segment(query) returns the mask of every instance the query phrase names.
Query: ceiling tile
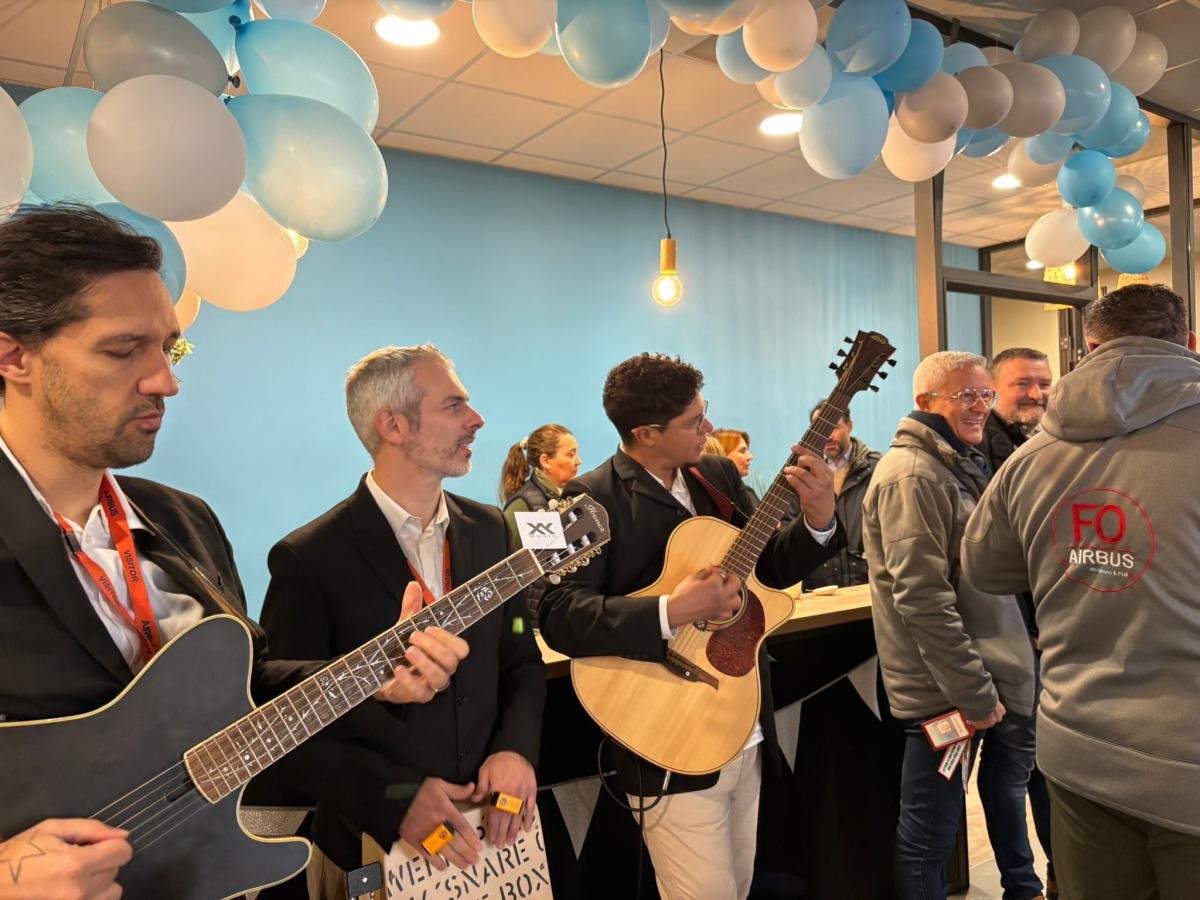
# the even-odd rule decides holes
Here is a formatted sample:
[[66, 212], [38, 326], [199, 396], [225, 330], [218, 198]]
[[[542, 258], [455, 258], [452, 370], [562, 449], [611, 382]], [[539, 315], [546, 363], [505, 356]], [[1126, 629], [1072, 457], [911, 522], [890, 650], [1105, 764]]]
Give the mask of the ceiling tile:
[[[662, 188], [660, 179], [654, 178], [617, 171], [612, 171], [595, 178], [596, 183], [654, 193], [660, 193]], [[672, 195], [682, 195], [693, 189], [694, 185], [668, 180], [667, 185], [668, 193]]]
[[[763, 151], [690, 135], [669, 144], [668, 173], [672, 177], [696, 184], [705, 184], [769, 159], [770, 155]], [[660, 171], [662, 166], [661, 152], [652, 152], [621, 167], [626, 171], [646, 175], [653, 175]]]
[[569, 113], [565, 107], [468, 85], [449, 83], [397, 123], [397, 127], [407, 132], [509, 150]]
[[578, 180], [590, 180], [604, 173], [603, 169], [518, 153], [507, 153], [494, 160], [495, 164], [553, 176]]
[[826, 184], [826, 180], [812, 170], [802, 156], [795, 154], [785, 154], [767, 160], [759, 164], [714, 182], [713, 187], [775, 199], [783, 199], [804, 190]]
[[[614, 168], [649, 151], [658, 145], [660, 138], [659, 128], [627, 120], [585, 112], [580, 112], [544, 131], [520, 147], [520, 151], [550, 158], [606, 168]], [[668, 140], [677, 137], [676, 133], [668, 132]]]
[[588, 85], [571, 72], [561, 58], [536, 53], [523, 59], [510, 59], [492, 51], [482, 55], [457, 77], [457, 81], [574, 107], [578, 107], [606, 94], [606, 90]]
[[848, 214], [839, 216], [831, 220], [832, 224], [861, 228], [874, 231], [887, 232], [892, 224], [870, 217], [854, 214]]
[[[896, 226], [889, 229], [890, 233], [903, 235], [912, 237], [915, 236], [915, 225], [912, 223], [907, 223], [902, 225]], [[942, 239], [946, 240], [946, 235], [944, 234]]]
[[498, 150], [402, 132], [389, 131], [379, 141], [380, 146], [402, 149], [420, 153], [479, 162], [491, 162], [498, 154]]
[[761, 211], [770, 212], [818, 221], [827, 221], [839, 215], [826, 209], [779, 201], [776, 201], [760, 207]]
[[436, 42], [424, 47], [402, 47], [383, 41], [373, 30], [374, 22], [384, 14], [375, 0], [336, 0], [327, 4], [323, 14], [313, 23], [336, 34], [366, 60], [440, 78], [450, 78], [479, 55], [492, 52], [482, 43], [474, 29], [471, 5], [457, 2], [436, 21], [442, 33]]
[[697, 200], [731, 206], [736, 206], [756, 209], [768, 201], [764, 198], [727, 191], [719, 190], [708, 187], [699, 187], [685, 195], [686, 199]]
[[853, 179], [825, 182], [822, 186], [800, 192], [788, 198], [789, 201], [805, 205], [822, 207], [844, 213], [852, 212], [884, 201], [911, 194], [912, 186], [895, 180], [887, 180], [864, 175]]
[[[688, 58], [668, 56], [663, 67], [666, 89], [665, 120], [668, 128], [691, 131], [762, 99], [755, 86], [732, 83], [716, 66]], [[626, 86], [613, 90], [590, 106], [591, 111], [620, 116], [652, 124], [659, 123], [660, 90], [656, 57], [635, 80]]]
[[[895, 199], [863, 208], [859, 212], [864, 215], [897, 223], [911, 223], [914, 218], [914, 199], [910, 196], [902, 196]], [[947, 190], [943, 192], [943, 213], [980, 205], [979, 198], [958, 194]]]
[[760, 128], [762, 121], [769, 116], [784, 112], [764, 102], [755, 103], [700, 129], [697, 133], [704, 136], [753, 147], [773, 152], [784, 152], [796, 149], [798, 140], [796, 133], [781, 135], [768, 135], [763, 133]]
[[943, 238], [944, 242], [964, 245], [970, 247], [979, 248], [989, 246], [998, 242], [996, 239], [982, 235], [954, 233], [955, 234], [944, 234]]
[[[22, 62], [65, 69], [68, 64], [85, 0], [11, 0], [0, 4], [0, 56], [5, 63]], [[57, 81], [48, 83], [62, 85], [61, 73]], [[27, 81], [26, 83], [42, 84], [46, 82]], [[8, 65], [2, 72], [7, 76]]]
[[[0, 58], [0, 81], [16, 84], [29, 85], [39, 87], [50, 87], [61, 86], [65, 77], [65, 69], [13, 60]], [[78, 86], [91, 86], [89, 82]]]
[[443, 82], [439, 79], [401, 70], [375, 63], [368, 64], [379, 91], [380, 106], [379, 113], [379, 125], [384, 128], [388, 128], [434, 90]]

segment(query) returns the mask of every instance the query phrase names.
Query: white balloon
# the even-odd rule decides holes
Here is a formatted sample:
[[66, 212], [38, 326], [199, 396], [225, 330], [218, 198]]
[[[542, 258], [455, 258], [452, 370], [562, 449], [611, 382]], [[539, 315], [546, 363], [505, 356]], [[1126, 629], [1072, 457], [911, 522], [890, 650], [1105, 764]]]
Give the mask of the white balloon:
[[186, 285], [180, 299], [175, 305], [175, 310], [180, 331], [184, 332], [192, 325], [197, 317], [201, 303], [201, 299], [198, 293]]
[[1070, 54], [1074, 51], [1080, 36], [1080, 22], [1076, 15], [1069, 10], [1060, 8], [1050, 8], [1035, 16], [1028, 22], [1020, 42], [1020, 59], [1030, 62], [1052, 55]]
[[1055, 180], [1063, 161], [1058, 161], [1045, 165], [1036, 163], [1029, 159], [1026, 151], [1025, 140], [1017, 142], [1013, 147], [1007, 161], [1007, 170], [1023, 187], [1033, 187], [1048, 184]]
[[996, 46], [979, 48], [990, 66], [997, 66], [1005, 63], [1017, 61], [1018, 57], [1008, 48]]
[[1060, 119], [1065, 108], [1066, 96], [1062, 83], [1054, 73], [1041, 65], [1019, 61], [1000, 65], [995, 68], [1008, 78], [1013, 88], [1013, 104], [1007, 116], [996, 126], [1009, 135], [1017, 137], [1031, 137], [1047, 130]]
[[1076, 261], [1088, 251], [1090, 244], [1079, 229], [1077, 211], [1071, 207], [1044, 214], [1031, 228], [1025, 240], [1025, 250], [1028, 258], [1047, 267], [1063, 266]]
[[732, 6], [723, 12], [710, 18], [694, 19], [687, 19], [688, 25], [700, 28], [700, 33], [717, 35], [731, 33], [742, 27], [756, 7], [758, 0], [735, 0]]
[[964, 123], [966, 127], [978, 130], [994, 127], [1010, 113], [1013, 102], [1013, 88], [1011, 83], [1003, 73], [994, 68], [978, 66], [960, 71], [956, 77], [965, 90], [968, 101], [968, 112]]
[[1133, 49], [1137, 34], [1136, 23], [1131, 13], [1124, 8], [1112, 6], [1094, 8], [1080, 17], [1080, 36], [1073, 53], [1095, 61], [1106, 73], [1112, 73], [1124, 63]]
[[1136, 177], [1129, 175], [1118, 175], [1116, 181], [1116, 188], [1124, 190], [1130, 194], [1137, 200], [1138, 204], [1144, 206], [1146, 197], [1146, 192], [1143, 183]]
[[236, 121], [219, 99], [199, 85], [175, 76], [152, 74], [125, 80], [108, 91], [93, 110], [88, 126], [87, 143], [89, 158], [99, 180], [118, 200], [141, 214], [164, 220], [190, 220], [208, 216], [225, 206], [235, 196], [246, 174], [246, 145]]
[[694, 36], [706, 36], [709, 34], [700, 22], [688, 19], [678, 16], [672, 16], [671, 21], [679, 30], [686, 34]]
[[782, 72], [801, 64], [811, 53], [817, 37], [817, 18], [809, 0], [761, 0], [743, 28], [743, 38], [747, 54], [758, 66], [773, 72]]
[[252, 311], [269, 305], [284, 295], [294, 279], [297, 264], [295, 246], [286, 230], [269, 217], [248, 193], [240, 190], [228, 204], [213, 214], [198, 220], [167, 223], [183, 248], [188, 270], [187, 287], [204, 298], [210, 304], [233, 311]]
[[771, 75], [755, 84], [761, 96], [769, 103], [779, 109], [789, 110], [794, 108], [783, 101], [779, 94], [775, 84], [776, 75]]
[[5, 90], [0, 86], [0, 216], [4, 216], [20, 203], [28, 190], [32, 176], [33, 166], [33, 148], [30, 134], [18, 107]]
[[539, 51], [555, 32], [556, 0], [476, 0], [472, 5], [473, 21], [480, 38], [490, 49], [506, 57], [515, 58], [527, 57]]
[[1138, 31], [1132, 50], [1124, 63], [1111, 74], [1111, 79], [1123, 85], [1136, 95], [1140, 95], [1151, 89], [1161, 78], [1165, 70], [1168, 60], [1167, 50], [1161, 39], [1151, 33]]
[[955, 135], [964, 124], [968, 113], [968, 96], [963, 86], [955, 77], [943, 72], [938, 72], [917, 90], [900, 95], [895, 111], [895, 118], [911, 138], [926, 143], [939, 143]]
[[918, 141], [909, 136], [894, 115], [889, 122], [887, 137], [881, 152], [883, 161], [888, 170], [899, 179], [913, 183], [930, 179], [944, 169], [953, 156], [956, 142], [956, 135], [934, 144]]

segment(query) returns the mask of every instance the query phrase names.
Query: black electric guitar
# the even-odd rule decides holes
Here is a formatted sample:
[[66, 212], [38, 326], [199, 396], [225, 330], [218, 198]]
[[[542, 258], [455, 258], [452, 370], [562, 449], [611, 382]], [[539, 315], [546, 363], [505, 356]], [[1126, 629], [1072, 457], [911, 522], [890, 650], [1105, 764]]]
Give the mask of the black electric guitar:
[[209, 900], [234, 897], [288, 879], [308, 865], [310, 844], [299, 838], [260, 839], [244, 831], [237, 816], [242, 790], [251, 778], [360, 703], [371, 697], [404, 659], [408, 638], [417, 630], [436, 625], [454, 634], [463, 631], [544, 575], [557, 575], [585, 564], [609, 539], [607, 512], [583, 495], [557, 505], [567, 547], [555, 550], [522, 550], [506, 558], [408, 619], [333, 662], [268, 703], [256, 707], [248, 694], [253, 641], [245, 625], [234, 616], [218, 615], [203, 620], [172, 639], [114, 700], [94, 712], [60, 719], [0, 724], [0, 835], [12, 836], [46, 818], [89, 817], [129, 831], [134, 856], [117, 877], [127, 899]]

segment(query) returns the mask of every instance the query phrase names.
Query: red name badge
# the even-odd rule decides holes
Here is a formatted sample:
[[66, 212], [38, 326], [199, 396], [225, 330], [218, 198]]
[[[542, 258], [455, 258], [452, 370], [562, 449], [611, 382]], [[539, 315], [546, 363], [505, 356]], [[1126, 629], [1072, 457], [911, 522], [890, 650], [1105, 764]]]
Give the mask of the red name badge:
[[945, 750], [937, 771], [949, 782], [956, 769], [960, 770], [965, 792], [968, 783], [971, 763], [971, 741], [976, 729], [966, 721], [959, 710], [955, 710], [921, 723], [922, 728], [933, 751]]

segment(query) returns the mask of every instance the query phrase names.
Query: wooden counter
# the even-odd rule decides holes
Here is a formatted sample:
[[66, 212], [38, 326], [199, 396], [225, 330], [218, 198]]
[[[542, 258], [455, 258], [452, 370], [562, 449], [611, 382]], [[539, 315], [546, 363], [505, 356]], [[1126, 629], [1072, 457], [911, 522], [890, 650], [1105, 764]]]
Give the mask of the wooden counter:
[[[800, 594], [791, 619], [775, 632], [772, 636], [816, 629], [871, 618], [871, 606], [869, 585], [859, 585], [839, 590], [829, 595]], [[548, 647], [539, 632], [536, 637], [546, 667], [548, 679], [569, 674], [569, 657]]]

